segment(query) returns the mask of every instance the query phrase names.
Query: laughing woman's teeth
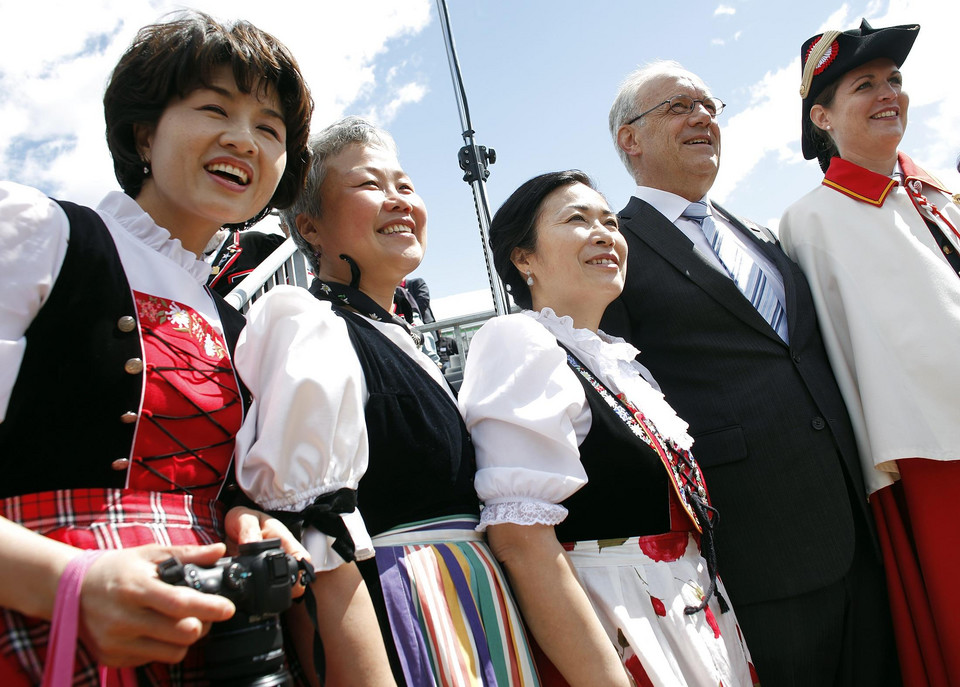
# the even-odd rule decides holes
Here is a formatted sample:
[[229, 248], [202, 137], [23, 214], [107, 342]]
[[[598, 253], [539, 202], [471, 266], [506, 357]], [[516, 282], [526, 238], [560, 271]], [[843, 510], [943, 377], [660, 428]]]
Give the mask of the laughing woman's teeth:
[[404, 225], [391, 225], [380, 230], [380, 233], [384, 234], [405, 233], [412, 233], [410, 228]]
[[243, 170], [237, 167], [224, 163], [216, 163], [206, 167], [207, 171], [235, 180], [245, 186], [248, 182], [248, 174]]

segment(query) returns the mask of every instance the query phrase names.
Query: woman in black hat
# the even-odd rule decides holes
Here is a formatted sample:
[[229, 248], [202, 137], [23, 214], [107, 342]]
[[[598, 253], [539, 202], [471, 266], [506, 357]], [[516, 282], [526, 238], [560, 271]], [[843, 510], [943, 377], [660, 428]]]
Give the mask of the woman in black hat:
[[960, 558], [960, 536], [952, 506], [960, 487], [960, 369], [956, 355], [960, 332], [960, 201], [898, 149], [906, 127], [908, 104], [900, 68], [917, 37], [917, 24], [873, 29], [865, 20], [859, 29], [843, 32], [829, 31], [806, 40], [801, 49], [803, 113], [802, 145], [805, 158], [817, 157], [826, 174], [821, 185], [789, 208], [780, 223], [780, 237], [786, 252], [802, 266], [810, 282], [829, 353], [855, 427], [883, 551], [902, 667], [907, 684], [960, 684], [960, 620], [952, 609]]

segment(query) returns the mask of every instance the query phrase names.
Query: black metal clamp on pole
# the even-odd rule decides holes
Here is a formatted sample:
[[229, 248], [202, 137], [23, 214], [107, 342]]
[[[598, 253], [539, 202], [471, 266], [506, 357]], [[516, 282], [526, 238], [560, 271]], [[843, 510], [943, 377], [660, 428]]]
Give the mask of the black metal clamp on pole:
[[480, 230], [481, 238], [494, 308], [497, 315], [507, 314], [509, 310], [505, 290], [494, 268], [492, 252], [489, 243], [489, 231], [491, 215], [485, 184], [490, 172], [488, 166], [496, 161], [496, 154], [494, 150], [476, 144], [468, 108], [465, 91], [449, 19], [446, 0], [437, 0], [438, 13], [445, 40], [448, 59], [463, 132], [462, 136], [465, 144], [458, 153], [459, 166], [465, 173], [463, 178], [472, 188]]

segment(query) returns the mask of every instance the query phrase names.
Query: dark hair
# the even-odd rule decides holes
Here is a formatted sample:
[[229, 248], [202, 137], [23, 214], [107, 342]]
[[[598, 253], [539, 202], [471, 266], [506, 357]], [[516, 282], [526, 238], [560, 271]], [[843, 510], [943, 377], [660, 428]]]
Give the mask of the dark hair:
[[507, 287], [518, 306], [528, 309], [532, 307], [532, 298], [525, 278], [510, 260], [516, 248], [532, 253], [536, 251], [537, 238], [536, 225], [543, 202], [554, 191], [561, 187], [580, 183], [597, 190], [589, 176], [578, 169], [541, 174], [529, 180], [516, 189], [497, 211], [491, 223], [489, 240], [493, 255], [495, 269]]
[[283, 209], [290, 205], [303, 187], [309, 159], [307, 144], [313, 101], [295, 60], [287, 48], [272, 36], [243, 20], [224, 26], [203, 12], [187, 11], [168, 21], [141, 28], [113, 71], [104, 96], [107, 143], [113, 158], [116, 177], [124, 191], [132, 197], [138, 196], [146, 176], [135, 136], [135, 126], [155, 126], [169, 103], [175, 97], [184, 97], [197, 88], [210, 86], [214, 69], [229, 64], [240, 92], [262, 95], [270, 85], [276, 90], [286, 127], [286, 167], [269, 206]]
[[[809, 118], [803, 123], [805, 127], [809, 127], [809, 134], [816, 148], [817, 158], [822, 170], [826, 171], [832, 158], [840, 156], [839, 151], [830, 134], [814, 124]], [[813, 105], [820, 105], [825, 108], [831, 108], [841, 80], [837, 79], [824, 88], [814, 101]]]

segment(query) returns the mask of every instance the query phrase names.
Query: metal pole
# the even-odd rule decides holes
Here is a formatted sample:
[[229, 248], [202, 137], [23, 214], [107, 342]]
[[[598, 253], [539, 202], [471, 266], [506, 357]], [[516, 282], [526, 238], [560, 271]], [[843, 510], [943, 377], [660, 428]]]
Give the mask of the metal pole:
[[490, 173], [488, 167], [496, 161], [496, 154], [494, 150], [476, 144], [460, 68], [449, 19], [446, 0], [437, 0], [439, 18], [444, 37], [462, 129], [462, 135], [465, 145], [459, 150], [458, 159], [460, 167], [465, 173], [463, 179], [470, 184], [473, 193], [494, 309], [497, 315], [508, 314], [509, 308], [503, 285], [495, 271], [492, 251], [489, 244], [489, 233], [491, 214], [485, 186], [486, 180]]

